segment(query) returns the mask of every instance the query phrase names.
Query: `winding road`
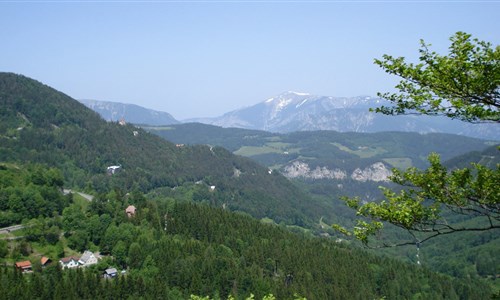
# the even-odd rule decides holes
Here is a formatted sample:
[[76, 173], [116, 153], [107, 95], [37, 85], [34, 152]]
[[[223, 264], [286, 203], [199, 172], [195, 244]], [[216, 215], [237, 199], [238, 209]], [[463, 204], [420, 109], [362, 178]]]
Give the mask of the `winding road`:
[[64, 195], [66, 195], [70, 193], [74, 193], [78, 194], [83, 197], [90, 202], [91, 201], [93, 200], [94, 196], [80, 192], [76, 192], [70, 189], [64, 189], [63, 191]]

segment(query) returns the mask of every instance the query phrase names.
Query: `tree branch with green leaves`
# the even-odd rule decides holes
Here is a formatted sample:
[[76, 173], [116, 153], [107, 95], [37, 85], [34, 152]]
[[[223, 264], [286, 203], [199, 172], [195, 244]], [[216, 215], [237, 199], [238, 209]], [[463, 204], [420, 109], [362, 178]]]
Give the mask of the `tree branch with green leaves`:
[[[393, 174], [390, 179], [404, 188], [399, 193], [385, 187], [381, 187], [385, 199], [379, 202], [370, 202], [362, 204], [359, 198], [344, 197], [343, 199], [348, 206], [356, 210], [358, 216], [365, 217], [358, 221], [352, 232], [337, 225], [333, 227], [345, 234], [352, 234], [364, 244], [368, 244], [370, 236], [374, 235], [383, 228], [383, 222], [387, 222], [411, 232], [415, 239], [411, 241], [400, 243], [395, 245], [415, 244], [416, 240], [421, 243], [433, 237], [463, 231], [482, 231], [500, 228], [500, 189], [498, 185], [500, 181], [500, 165], [494, 170], [478, 164], [472, 164], [470, 168], [456, 169], [450, 172], [442, 165], [438, 154], [430, 154], [429, 159], [431, 166], [425, 170], [410, 168], [405, 171], [393, 170]], [[487, 221], [480, 226], [468, 227], [457, 227], [449, 223], [442, 214], [447, 210], [455, 214], [461, 214], [471, 216], [480, 217]], [[417, 240], [413, 232], [427, 233]]]
[[[466, 231], [482, 231], [500, 228], [500, 164], [491, 169], [479, 164], [473, 164], [468, 168], [457, 169], [449, 171], [441, 164], [439, 155], [432, 153], [429, 157], [430, 168], [423, 170], [410, 168], [405, 171], [394, 169], [390, 179], [401, 187], [399, 192], [382, 186], [384, 200], [362, 204], [359, 198], [343, 197], [347, 205], [356, 210], [359, 217], [352, 231], [334, 223], [333, 228], [346, 235], [353, 235], [367, 246], [371, 237], [378, 234], [386, 222], [409, 231], [413, 240], [392, 244], [382, 243], [381, 247], [406, 245], [424, 242], [437, 236]], [[397, 93], [381, 93], [377, 94], [395, 105], [390, 107], [383, 106], [371, 110], [388, 115], [411, 114], [439, 115], [472, 123], [500, 123], [500, 46], [493, 47], [490, 43], [471, 38], [470, 34], [458, 32], [450, 38], [449, 55], [443, 56], [429, 50], [429, 45], [421, 41], [419, 64], [407, 63], [404, 58], [386, 55], [380, 60], [376, 59], [375, 63], [384, 69], [387, 73], [401, 77], [401, 81], [396, 85]], [[483, 221], [477, 226], [459, 226], [447, 220], [445, 216], [458, 216], [480, 217]]]
[[500, 122], [500, 46], [493, 47], [490, 43], [471, 38], [470, 34], [458, 32], [450, 38], [449, 55], [443, 56], [429, 49], [430, 45], [421, 40], [419, 64], [407, 63], [404, 57], [395, 57], [385, 54], [382, 59], [375, 59], [375, 63], [384, 69], [387, 73], [401, 77], [401, 81], [396, 85], [397, 93], [378, 93], [378, 96], [392, 102], [393, 106], [382, 106], [373, 110], [388, 115], [410, 114], [441, 115], [469, 122]]

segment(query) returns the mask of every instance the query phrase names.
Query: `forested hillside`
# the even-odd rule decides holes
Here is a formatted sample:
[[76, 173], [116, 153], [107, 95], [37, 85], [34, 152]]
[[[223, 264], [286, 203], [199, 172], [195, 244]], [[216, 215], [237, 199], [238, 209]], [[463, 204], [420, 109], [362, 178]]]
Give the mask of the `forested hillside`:
[[496, 167], [500, 162], [500, 153], [499, 149], [500, 145], [495, 145], [487, 148], [482, 151], [474, 151], [463, 154], [455, 157], [446, 161], [445, 164], [447, 167], [454, 168], [460, 168], [467, 167], [471, 163], [478, 163], [492, 169]]
[[[137, 192], [128, 197], [114, 191], [86, 205], [73, 199], [60, 216], [53, 218], [39, 218], [29, 223], [26, 241], [13, 240], [0, 244], [0, 253], [7, 261], [29, 259], [34, 263], [34, 273], [22, 275], [10, 268], [0, 270], [1, 299], [55, 299], [138, 298], [187, 299], [191, 294], [211, 296], [216, 299], [226, 299], [230, 294], [240, 300], [254, 294], [258, 300], [269, 293], [280, 299], [290, 299], [296, 294], [312, 299], [418, 298], [425, 299], [483, 299], [490, 294], [489, 287], [475, 280], [461, 280], [433, 273], [424, 267], [375, 256], [358, 249], [326, 239], [295, 234], [280, 226], [264, 224], [250, 217], [203, 205], [171, 200], [147, 201]], [[74, 255], [90, 248], [99, 249], [103, 258], [96, 264], [83, 269], [71, 270], [58, 268], [57, 260], [66, 255]], [[104, 270], [111, 267], [126, 271], [116, 279], [101, 279]], [[41, 255], [47, 255], [57, 262], [45, 268], [35, 264]], [[135, 204], [138, 210], [133, 217], [127, 217], [123, 211], [128, 204]], [[55, 239], [50, 238], [49, 232], [57, 234]]]
[[[259, 218], [268, 217], [280, 222], [303, 225], [313, 215], [308, 213], [304, 206], [322, 208], [278, 173], [270, 174], [269, 170], [248, 159], [234, 155], [221, 147], [175, 145], [129, 124], [107, 123], [95, 113], [77, 101], [57, 91], [34, 80], [18, 75], [7, 73], [0, 73], [0, 161], [42, 163], [62, 169], [65, 186], [100, 192], [105, 192], [114, 187], [126, 190], [136, 188], [143, 192], [166, 187], [170, 189], [185, 185], [191, 186], [195, 183], [207, 191], [214, 185], [214, 205], [227, 207], [232, 210], [246, 211]], [[121, 170], [112, 176], [107, 174], [107, 166], [120, 166]], [[210, 194], [204, 192], [199, 201], [209, 200]]]
[[[427, 156], [432, 152], [439, 153], [449, 168], [465, 168], [472, 162], [495, 168], [500, 158], [497, 146], [487, 146], [495, 143], [461, 136], [444, 134], [425, 134], [393, 132], [375, 133], [341, 133], [329, 131], [305, 132], [279, 134], [260, 131], [218, 127], [194, 123], [160, 127], [150, 127], [144, 128], [172, 141], [193, 144], [198, 143], [223, 146], [237, 154], [244, 155], [286, 173], [286, 166], [298, 161], [307, 163], [310, 172], [316, 168], [340, 168], [350, 170], [365, 167], [376, 162], [386, 163], [388, 168], [395, 167], [403, 169], [412, 166], [422, 168], [427, 166]], [[420, 247], [420, 262], [434, 270], [463, 278], [482, 277], [495, 286], [494, 278], [498, 272], [499, 258], [494, 253], [500, 240], [499, 232], [483, 232], [472, 234], [434, 239]], [[315, 172], [316, 177], [297, 176], [292, 180], [296, 185], [310, 194], [313, 199], [330, 208], [320, 213], [316, 217], [323, 217], [320, 221], [323, 231], [332, 223], [354, 226], [355, 213], [338, 200], [341, 196], [359, 196], [365, 201], [374, 201], [381, 198], [379, 186], [392, 186], [388, 182], [361, 181], [350, 178], [336, 178], [328, 177], [320, 178], [321, 172]], [[414, 263], [417, 261], [415, 245], [376, 251]], [[389, 243], [401, 238], [412, 239], [399, 229], [389, 228], [381, 238]], [[476, 224], [477, 220], [463, 217], [457, 218], [451, 215], [447, 220], [457, 226]], [[332, 235], [336, 233], [327, 232]]]
[[40, 217], [50, 217], [54, 212], [61, 214], [63, 210], [69, 203], [68, 198], [63, 196], [61, 192], [63, 184], [63, 178], [61, 172], [56, 168], [47, 169], [39, 165], [30, 165], [26, 168], [22, 168], [0, 162], [0, 227], [3, 227], [15, 224], [19, 224], [25, 219], [30, 219]]
[[436, 133], [422, 134], [406, 132], [357, 133], [353, 132], [345, 133], [329, 131], [296, 132], [285, 134], [273, 133], [262, 131], [233, 128], [224, 128], [196, 123], [165, 126], [161, 127], [143, 126], [144, 129], [175, 143], [192, 144], [205, 144], [215, 146], [221, 146], [239, 155], [249, 157], [265, 165], [277, 168], [282, 168], [297, 160], [307, 161], [312, 169], [318, 166], [325, 167], [352, 170], [360, 166], [364, 167], [376, 161], [382, 161], [391, 167], [402, 168], [410, 166], [423, 167], [427, 165], [426, 157], [431, 152], [438, 152], [444, 160], [473, 151], [481, 151], [493, 143], [483, 140], [457, 135]]
[[225, 128], [195, 123], [143, 128], [175, 143], [221, 146], [236, 154], [248, 157], [281, 173], [291, 179], [310, 194], [314, 195], [313, 199], [327, 209], [318, 211], [314, 206], [305, 208], [317, 219], [324, 217], [326, 222], [344, 222], [353, 217], [352, 213], [338, 200], [340, 196], [359, 196], [366, 201], [372, 201], [379, 196], [379, 186], [388, 186], [387, 178], [393, 168], [404, 169], [413, 166], [420, 168], [428, 166], [427, 156], [432, 152], [438, 152], [444, 161], [474, 151], [481, 151], [495, 143], [463, 136], [444, 134], [426, 134], [395, 132], [367, 133], [343, 133], [331, 131], [298, 132], [286, 134], [271, 133], [262, 131], [233, 128]]

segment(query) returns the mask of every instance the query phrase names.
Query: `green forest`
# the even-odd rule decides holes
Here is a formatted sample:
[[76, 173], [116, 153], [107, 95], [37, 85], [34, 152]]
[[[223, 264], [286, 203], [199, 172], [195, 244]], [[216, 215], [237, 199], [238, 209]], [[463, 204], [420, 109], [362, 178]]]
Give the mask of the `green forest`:
[[[428, 165], [426, 158], [430, 152], [438, 152], [446, 160], [474, 151], [481, 151], [497, 142], [449, 134], [437, 133], [424, 134], [404, 132], [389, 132], [369, 133], [325, 131], [295, 132], [283, 134], [252, 130], [233, 128], [223, 128], [211, 125], [195, 123], [189, 123], [165, 126], [153, 126], [139, 125], [144, 129], [160, 136], [173, 143], [195, 145], [203, 144], [223, 147], [236, 154], [251, 158], [264, 165], [278, 169], [296, 160], [305, 160], [313, 167], [320, 166], [342, 168], [351, 171], [358, 167], [363, 167], [377, 161], [383, 161], [392, 167], [403, 168], [414, 166], [421, 168]], [[444, 139], [448, 143], [441, 143]]]
[[[45, 268], [34, 264], [34, 273], [24, 275], [10, 267], [1, 268], [0, 281], [5, 299], [23, 299], [156, 298], [186, 299], [191, 295], [207, 295], [216, 299], [224, 299], [231, 295], [237, 298], [243, 298], [253, 294], [259, 299], [272, 293], [279, 299], [289, 299], [297, 295], [312, 299], [360, 299], [385, 297], [392, 298], [435, 299], [486, 298], [490, 292], [489, 287], [477, 280], [456, 279], [434, 273], [423, 267], [373, 255], [359, 249], [328, 239], [290, 232], [286, 227], [261, 223], [250, 216], [191, 202], [169, 199], [149, 201], [138, 191], [127, 195], [122, 191], [114, 190], [99, 196], [90, 203], [67, 196], [67, 205], [60, 214], [55, 208], [52, 216], [40, 217], [25, 223], [24, 238], [2, 243], [0, 251], [6, 263], [28, 258], [35, 262], [42, 254], [50, 256], [54, 260], [89, 249], [100, 251], [103, 258], [99, 263], [84, 269], [62, 270], [57, 263]], [[10, 177], [26, 182], [28, 187], [33, 185], [31, 173], [5, 167], [1, 170], [2, 178]], [[115, 279], [107, 280], [101, 278], [103, 271], [111, 266], [127, 272]], [[42, 180], [41, 187], [51, 187], [50, 179], [53, 169], [39, 170]], [[127, 217], [124, 208], [133, 203], [138, 208], [135, 216]]]
[[[398, 132], [364, 133], [342, 133], [330, 131], [304, 132], [281, 134], [234, 128], [221, 128], [216, 126], [192, 123], [160, 127], [142, 127], [147, 130], [173, 142], [191, 144], [208, 144], [222, 146], [235, 152], [246, 155], [267, 166], [280, 169], [282, 165], [298, 160], [306, 161], [311, 167], [318, 166], [340, 167], [352, 170], [378, 161], [391, 162], [405, 161], [410, 162], [407, 166], [425, 167], [429, 164], [425, 156], [433, 151], [439, 153], [444, 160], [444, 165], [451, 169], [468, 167], [472, 162], [493, 168], [500, 162], [500, 155], [494, 142], [446, 134], [423, 134]], [[498, 255], [493, 254], [499, 249], [500, 234], [497, 230], [488, 232], [465, 233], [459, 236], [447, 236], [427, 243], [420, 248], [420, 261], [431, 269], [461, 278], [472, 277], [487, 278], [490, 283], [499, 286], [493, 279], [499, 271], [500, 263]], [[355, 212], [349, 209], [339, 198], [343, 196], [360, 196], [365, 200], [375, 199], [381, 195], [379, 186], [395, 188], [394, 184], [383, 182], [360, 182], [349, 178], [341, 180], [296, 178], [291, 181], [327, 209], [314, 214], [316, 227], [313, 231], [319, 234], [326, 232], [336, 238], [349, 238], [327, 230], [327, 224], [333, 223], [351, 227], [355, 225]], [[415, 245], [388, 249], [376, 249], [373, 253], [381, 253], [413, 263], [417, 262]], [[399, 229], [388, 226], [387, 230], [377, 238], [382, 241], [407, 240], [413, 238]], [[479, 220], [466, 217], [457, 217], [450, 214], [447, 218], [457, 226], [477, 224], [482, 224]], [[255, 152], [241, 153], [241, 149], [251, 149]], [[317, 228], [319, 219], [321, 229]]]

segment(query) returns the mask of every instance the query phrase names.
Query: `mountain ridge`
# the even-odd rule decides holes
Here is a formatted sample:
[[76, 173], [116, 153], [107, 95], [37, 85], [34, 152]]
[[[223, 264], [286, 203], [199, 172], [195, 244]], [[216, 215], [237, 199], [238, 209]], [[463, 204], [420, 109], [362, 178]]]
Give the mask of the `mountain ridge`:
[[156, 126], [195, 122], [229, 128], [239, 128], [282, 133], [301, 131], [332, 130], [342, 132], [373, 132], [394, 131], [428, 133], [438, 132], [455, 134], [491, 140], [500, 140], [500, 131], [496, 130], [496, 124], [472, 124], [439, 116], [413, 115], [390, 116], [368, 111], [372, 108], [378, 107], [382, 105], [391, 106], [389, 102], [379, 98], [368, 96], [344, 97], [320, 96], [302, 92], [287, 91], [253, 105], [227, 112], [218, 117], [192, 118], [179, 121], [174, 118], [168, 113], [145, 108], [134, 104], [93, 100], [80, 100], [108, 121], [117, 121], [123, 118], [130, 123]]
[[202, 123], [224, 127], [233, 127], [260, 130], [283, 133], [298, 131], [333, 130], [341, 132], [365, 132], [398, 131], [417, 132], [421, 133], [438, 132], [457, 134], [486, 139], [500, 140], [500, 134], [493, 124], [472, 124], [437, 116], [416, 116], [412, 115], [390, 116], [370, 112], [369, 109], [383, 105], [390, 106], [389, 102], [380, 98], [366, 96], [344, 97], [319, 96], [306, 93], [288, 91], [251, 106], [226, 113], [219, 117], [208, 119], [193, 119], [189, 121], [198, 121]]
[[80, 99], [79, 101], [89, 108], [97, 112], [107, 121], [112, 121], [116, 122], [123, 119], [127, 122], [135, 124], [145, 124], [146, 120], [148, 125], [162, 125], [179, 124], [180, 122], [174, 118], [171, 114], [164, 112], [146, 108], [135, 104], [129, 104], [117, 102], [106, 101], [86, 99]]

